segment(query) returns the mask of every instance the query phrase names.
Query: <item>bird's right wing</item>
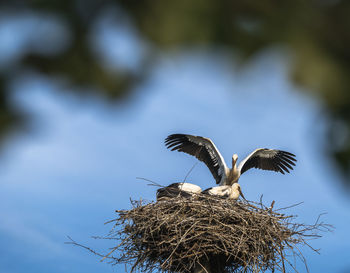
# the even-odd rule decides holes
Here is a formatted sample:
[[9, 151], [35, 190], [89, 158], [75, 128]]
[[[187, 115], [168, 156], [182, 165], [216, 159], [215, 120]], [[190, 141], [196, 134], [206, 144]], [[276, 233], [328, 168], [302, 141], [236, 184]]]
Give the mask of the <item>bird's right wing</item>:
[[259, 148], [261, 149], [257, 149], [240, 162], [238, 166], [238, 170], [240, 171], [240, 175], [251, 168], [259, 168], [259, 169], [275, 171], [284, 174], [285, 171], [289, 173], [289, 169], [293, 171], [293, 166], [295, 166], [295, 161], [297, 161], [294, 154], [285, 151], [263, 148]]

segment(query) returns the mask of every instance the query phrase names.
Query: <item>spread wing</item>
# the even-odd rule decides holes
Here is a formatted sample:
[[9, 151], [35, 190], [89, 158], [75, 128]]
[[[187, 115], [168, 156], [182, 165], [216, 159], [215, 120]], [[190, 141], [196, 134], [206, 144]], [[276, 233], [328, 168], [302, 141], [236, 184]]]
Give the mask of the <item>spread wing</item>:
[[249, 155], [238, 165], [238, 169], [242, 175], [246, 171], [252, 168], [257, 168], [265, 170], [269, 170], [279, 172], [283, 174], [292, 170], [295, 165], [296, 160], [294, 154], [284, 151], [264, 148], [262, 149], [257, 149]]
[[171, 149], [172, 151], [177, 150], [177, 151], [186, 153], [196, 157], [200, 161], [204, 162], [209, 169], [218, 185], [226, 174], [227, 168], [226, 164], [222, 156], [214, 144], [210, 139], [199, 136], [188, 135], [184, 134], [173, 134], [168, 136], [165, 140], [165, 144], [167, 148]]

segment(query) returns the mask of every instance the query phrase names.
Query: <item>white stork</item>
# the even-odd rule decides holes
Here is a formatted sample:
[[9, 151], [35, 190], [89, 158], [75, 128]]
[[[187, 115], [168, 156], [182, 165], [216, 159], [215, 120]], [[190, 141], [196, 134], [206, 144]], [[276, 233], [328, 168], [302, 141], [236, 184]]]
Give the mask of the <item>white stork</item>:
[[217, 196], [225, 198], [237, 200], [240, 197], [238, 196], [242, 196], [242, 198], [246, 200], [241, 190], [241, 188], [239, 184], [237, 183], [233, 183], [232, 186], [226, 185], [218, 186], [206, 189], [207, 190], [202, 191], [202, 194], [205, 194]]
[[173, 198], [179, 196], [186, 197], [188, 198], [193, 196], [202, 192], [202, 189], [198, 186], [194, 184], [182, 182], [183, 183], [173, 183], [166, 187], [161, 188], [157, 190], [157, 195], [156, 193], [157, 201], [168, 198]]
[[167, 148], [195, 156], [200, 161], [204, 162], [209, 169], [217, 183], [221, 186], [231, 186], [235, 183], [237, 183], [241, 175], [248, 170], [252, 168], [257, 168], [265, 170], [269, 170], [279, 172], [283, 174], [291, 169], [292, 170], [296, 160], [294, 154], [285, 151], [263, 148], [257, 149], [250, 154], [237, 165], [236, 165], [238, 157], [236, 153], [232, 157], [232, 169], [228, 168], [222, 156], [212, 141], [208, 138], [184, 134], [171, 134], [165, 140], [165, 144]]

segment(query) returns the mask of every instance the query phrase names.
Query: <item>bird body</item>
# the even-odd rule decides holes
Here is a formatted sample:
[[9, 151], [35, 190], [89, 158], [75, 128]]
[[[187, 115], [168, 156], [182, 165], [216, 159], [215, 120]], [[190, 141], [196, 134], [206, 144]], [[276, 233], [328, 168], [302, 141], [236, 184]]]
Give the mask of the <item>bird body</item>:
[[196, 157], [200, 161], [204, 162], [209, 169], [217, 183], [221, 186], [231, 186], [236, 183], [237, 183], [241, 175], [248, 170], [252, 168], [257, 168], [265, 170], [269, 170], [279, 172], [283, 174], [292, 170], [296, 160], [294, 154], [285, 151], [263, 148], [257, 149], [250, 154], [237, 165], [238, 156], [235, 153], [232, 157], [232, 168], [228, 168], [222, 156], [212, 141], [208, 138], [184, 134], [171, 134], [165, 140], [165, 145], [173, 151], [175, 150], [189, 154]]
[[227, 185], [218, 186], [210, 188], [209, 188], [203, 191], [202, 194], [208, 194], [213, 196], [217, 196], [225, 198], [237, 200], [239, 197], [240, 196], [245, 199], [245, 198], [238, 183], [233, 183], [231, 186]]
[[194, 184], [182, 182], [183, 183], [173, 183], [166, 187], [161, 188], [157, 190], [157, 194], [156, 196], [158, 201], [163, 199], [172, 198], [179, 196], [186, 197], [188, 198], [193, 196], [202, 192], [202, 189], [198, 186]]

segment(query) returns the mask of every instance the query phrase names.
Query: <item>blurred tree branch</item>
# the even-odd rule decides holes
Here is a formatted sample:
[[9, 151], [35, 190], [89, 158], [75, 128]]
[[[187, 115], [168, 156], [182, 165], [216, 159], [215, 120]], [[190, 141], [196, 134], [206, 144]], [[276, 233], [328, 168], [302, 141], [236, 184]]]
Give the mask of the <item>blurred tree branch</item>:
[[[93, 87], [97, 95], [101, 94], [108, 100], [117, 100], [126, 97], [147, 75], [156, 51], [149, 51], [137, 72], [124, 69], [112, 70], [102, 66], [88, 41], [92, 29], [104, 10], [116, 6], [130, 18], [142, 37], [155, 48], [165, 50], [190, 46], [206, 46], [214, 49], [222, 47], [239, 54], [244, 61], [266, 47], [277, 45], [287, 48], [293, 56], [291, 78], [306, 91], [322, 100], [330, 118], [328, 134], [329, 144], [325, 149], [336, 161], [347, 178], [350, 178], [350, 93], [347, 89], [350, 85], [350, 15], [350, 2], [345, 0], [290, 0], [282, 1], [270, 0], [260, 1], [254, 0], [236, 1], [224, 0], [219, 2], [212, 0], [180, 0], [176, 1], [162, 0], [129, 0], [125, 1], [101, 0], [37, 0], [29, 1], [1, 1], [0, 8], [2, 14], [9, 12], [20, 16], [22, 11], [31, 11], [34, 15], [43, 13], [57, 16], [68, 28], [71, 37], [69, 45], [54, 54], [43, 54], [39, 51], [27, 52], [19, 59], [14, 60], [17, 70], [29, 67], [49, 76], [65, 76], [73, 86]], [[2, 138], [21, 121], [20, 112], [8, 103], [10, 94], [6, 88], [13, 66], [0, 68], [1, 130]], [[91, 88], [74, 88], [82, 92], [91, 92]]]

